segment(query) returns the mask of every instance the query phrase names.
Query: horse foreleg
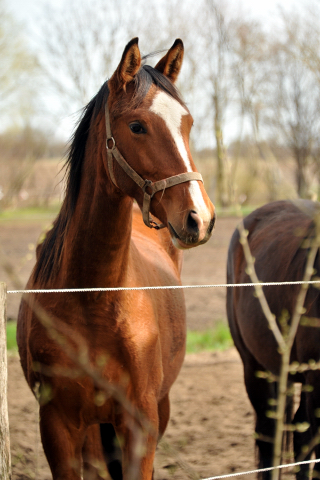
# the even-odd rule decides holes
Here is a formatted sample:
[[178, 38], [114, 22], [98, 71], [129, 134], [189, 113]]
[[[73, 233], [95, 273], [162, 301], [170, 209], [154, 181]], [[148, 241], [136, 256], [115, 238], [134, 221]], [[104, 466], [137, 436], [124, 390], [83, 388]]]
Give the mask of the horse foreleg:
[[81, 452], [86, 430], [80, 428], [76, 428], [73, 424], [67, 423], [67, 419], [61, 416], [57, 408], [52, 403], [48, 403], [40, 408], [40, 428], [41, 438], [45, 454], [49, 464], [52, 474], [53, 480], [81, 480], [81, 470], [82, 456]]
[[99, 424], [89, 426], [88, 428], [82, 450], [83, 464], [83, 480], [102, 480], [108, 478], [106, 464], [103, 454], [102, 447], [100, 431]]
[[169, 396], [168, 394], [159, 402], [158, 406], [159, 424], [159, 439], [161, 438], [165, 431], [169, 420], [170, 414], [170, 405]]
[[148, 403], [144, 402], [137, 410], [144, 420], [140, 421], [125, 412], [122, 417], [120, 428], [116, 427], [117, 436], [122, 440], [122, 462], [123, 480], [153, 480], [153, 467], [155, 454], [159, 433], [159, 424], [158, 405], [156, 401], [149, 401]]
[[[244, 369], [245, 383], [248, 396], [256, 414], [256, 443], [259, 453], [259, 468], [267, 468], [272, 466], [273, 456], [273, 445], [275, 426], [274, 420], [268, 416], [268, 412], [270, 409], [270, 403], [271, 398], [274, 398], [274, 390], [268, 381], [265, 379], [257, 377], [257, 372], [264, 370], [255, 360], [251, 359], [251, 362], [244, 362]], [[270, 472], [264, 472], [258, 476], [265, 480], [269, 480], [271, 476]]]

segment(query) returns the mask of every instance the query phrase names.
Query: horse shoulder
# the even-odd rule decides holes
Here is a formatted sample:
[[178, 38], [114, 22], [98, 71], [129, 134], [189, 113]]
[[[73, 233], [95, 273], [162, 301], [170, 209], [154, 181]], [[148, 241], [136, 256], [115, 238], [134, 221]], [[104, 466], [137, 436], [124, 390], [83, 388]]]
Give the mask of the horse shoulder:
[[[157, 352], [157, 359], [161, 364], [166, 376], [171, 367], [175, 377], [181, 365], [184, 354], [185, 334], [186, 327], [184, 294], [182, 289], [158, 289], [128, 292], [126, 301], [130, 314], [130, 324], [127, 331], [131, 331], [131, 347], [137, 350], [138, 358], [145, 355], [150, 351]], [[130, 252], [130, 260], [127, 281], [127, 286], [181, 286], [180, 273], [183, 253], [174, 248], [166, 228], [162, 230], [148, 229], [141, 221], [141, 214], [134, 210], [132, 237]], [[173, 381], [170, 374], [169, 384]], [[132, 304], [136, 306], [132, 312]], [[177, 250], [172, 255], [172, 249]]]

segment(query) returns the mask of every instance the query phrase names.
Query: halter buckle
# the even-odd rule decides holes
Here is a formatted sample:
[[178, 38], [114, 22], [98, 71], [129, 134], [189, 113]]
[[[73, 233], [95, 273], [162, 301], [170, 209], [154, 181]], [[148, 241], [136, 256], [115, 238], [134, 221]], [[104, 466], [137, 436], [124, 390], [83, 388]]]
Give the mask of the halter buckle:
[[[143, 192], [151, 197], [153, 196], [155, 192], [153, 186], [153, 182], [151, 180], [145, 179], [144, 181], [144, 185], [142, 187]], [[151, 193], [150, 194], [147, 190], [147, 188], [149, 188], [151, 189]]]

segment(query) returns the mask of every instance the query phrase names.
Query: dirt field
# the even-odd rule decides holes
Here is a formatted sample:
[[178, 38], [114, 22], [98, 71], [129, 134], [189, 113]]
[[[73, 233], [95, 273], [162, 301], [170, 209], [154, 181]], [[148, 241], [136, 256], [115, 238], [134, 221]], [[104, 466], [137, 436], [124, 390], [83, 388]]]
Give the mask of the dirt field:
[[[155, 463], [157, 480], [196, 478], [203, 478], [253, 469], [255, 465], [254, 457], [253, 430], [254, 417], [245, 392], [242, 375], [242, 367], [238, 355], [233, 348], [226, 352], [207, 353], [188, 355], [180, 375], [172, 390], [171, 399], [172, 406], [170, 423], [164, 438], [164, 444], [159, 445]], [[17, 356], [9, 356], [9, 405], [13, 474], [13, 480], [29, 480], [33, 479], [46, 480], [51, 478], [42, 450], [38, 432], [37, 404], [26, 386]], [[238, 220], [220, 218], [217, 223], [213, 237], [208, 244], [186, 253], [183, 271], [183, 281], [185, 285], [225, 283], [225, 269], [228, 243]], [[8, 222], [0, 224], [0, 236], [3, 249], [9, 261], [16, 266], [23, 283], [27, 280], [33, 261], [30, 257], [30, 245], [35, 243], [44, 225], [42, 221], [30, 220], [25, 222]], [[212, 326], [215, 321], [225, 319], [225, 288], [205, 289], [198, 288], [186, 290], [186, 297], [189, 329], [199, 330]], [[8, 315], [11, 319], [16, 317], [19, 300], [18, 295], [9, 295]], [[8, 289], [12, 289], [12, 284], [6, 277], [4, 272], [0, 270], [0, 279], [8, 282]]]

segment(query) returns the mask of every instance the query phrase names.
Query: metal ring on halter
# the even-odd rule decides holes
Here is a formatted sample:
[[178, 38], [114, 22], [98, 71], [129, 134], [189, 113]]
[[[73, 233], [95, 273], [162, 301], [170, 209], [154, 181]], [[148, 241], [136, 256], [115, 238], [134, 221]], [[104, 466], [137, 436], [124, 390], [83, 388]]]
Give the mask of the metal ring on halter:
[[[143, 186], [142, 187], [143, 192], [151, 197], [154, 195], [155, 191], [153, 184], [154, 183], [150, 180], [146, 179], [143, 181], [145, 182]], [[151, 191], [151, 193], [150, 193], [145, 189], [149, 188]]]
[[[110, 137], [106, 139], [106, 149], [109, 150], [113, 150], [115, 148], [116, 144], [114, 137]], [[108, 141], [112, 141], [113, 143], [112, 147], [110, 148], [109, 149], [108, 142]]]

